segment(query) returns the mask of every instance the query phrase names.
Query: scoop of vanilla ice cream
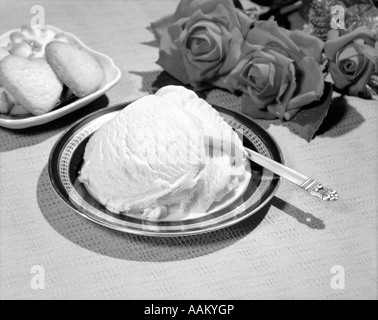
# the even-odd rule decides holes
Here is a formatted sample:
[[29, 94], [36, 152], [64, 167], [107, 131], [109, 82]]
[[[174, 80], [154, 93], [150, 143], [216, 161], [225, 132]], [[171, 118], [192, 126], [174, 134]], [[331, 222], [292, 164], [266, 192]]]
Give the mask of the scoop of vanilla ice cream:
[[186, 212], [194, 210], [198, 212], [206, 212], [211, 205], [238, 187], [245, 174], [244, 155], [242, 143], [237, 135], [216, 110], [190, 90], [176, 86], [169, 86], [161, 89], [154, 95], [149, 95], [132, 103], [100, 128], [89, 141], [84, 156], [84, 164], [81, 170], [80, 179], [93, 196], [111, 211], [118, 213], [135, 212], [143, 214], [146, 218], [157, 219], [163, 218], [173, 212]]

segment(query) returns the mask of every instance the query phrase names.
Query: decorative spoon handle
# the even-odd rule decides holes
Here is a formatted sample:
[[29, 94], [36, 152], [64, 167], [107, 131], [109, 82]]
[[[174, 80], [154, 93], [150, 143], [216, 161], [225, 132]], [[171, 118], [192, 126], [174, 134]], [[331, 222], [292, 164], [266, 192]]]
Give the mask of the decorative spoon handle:
[[313, 196], [318, 197], [325, 201], [334, 201], [338, 200], [338, 195], [336, 190], [329, 188], [313, 179], [306, 176], [298, 172], [262, 155], [247, 148], [245, 148], [248, 158], [252, 161], [258, 164], [272, 172], [286, 179], [299, 186]]

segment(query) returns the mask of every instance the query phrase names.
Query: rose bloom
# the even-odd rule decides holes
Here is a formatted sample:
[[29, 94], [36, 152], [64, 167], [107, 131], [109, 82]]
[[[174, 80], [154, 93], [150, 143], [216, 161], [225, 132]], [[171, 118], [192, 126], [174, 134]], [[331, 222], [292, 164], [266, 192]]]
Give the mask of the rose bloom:
[[163, 33], [160, 40], [160, 50], [158, 64], [174, 77], [185, 84], [191, 84], [197, 91], [212, 86], [224, 87], [223, 76], [227, 75], [236, 65], [240, 58], [243, 44], [253, 21], [240, 10], [236, 9], [232, 0], [182, 0], [179, 5], [168, 27]]
[[250, 31], [243, 49], [241, 60], [230, 76], [228, 80], [232, 87], [243, 92], [242, 109], [244, 113], [254, 118], [265, 118], [270, 119], [277, 118], [289, 120], [302, 108], [321, 98], [324, 91], [324, 77], [321, 66], [322, 58], [323, 42], [317, 38], [299, 31], [289, 31], [278, 26], [275, 21], [265, 21], [257, 24], [255, 28]]
[[352, 32], [341, 35], [338, 30], [331, 31], [329, 39], [325, 44], [325, 54], [330, 62], [329, 68], [335, 87], [350, 95], [357, 96], [365, 89], [375, 69], [378, 71], [378, 42], [374, 33], [366, 27], [361, 27]]

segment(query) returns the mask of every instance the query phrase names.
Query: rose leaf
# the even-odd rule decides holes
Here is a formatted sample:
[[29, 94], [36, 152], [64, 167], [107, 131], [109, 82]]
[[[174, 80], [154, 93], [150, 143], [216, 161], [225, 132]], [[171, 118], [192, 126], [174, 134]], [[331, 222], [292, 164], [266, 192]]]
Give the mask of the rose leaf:
[[164, 32], [172, 22], [173, 15], [168, 15], [155, 22], [151, 23], [151, 26], [147, 29], [150, 30], [155, 36], [156, 40], [160, 43], [160, 40]]
[[327, 115], [332, 102], [333, 88], [331, 83], [325, 82], [325, 90], [323, 95], [321, 99], [305, 107], [299, 112], [289, 121], [285, 122], [281, 122], [281, 124], [289, 128], [290, 131], [304, 139], [309, 143], [314, 137], [316, 132], [317, 132], [324, 120]]

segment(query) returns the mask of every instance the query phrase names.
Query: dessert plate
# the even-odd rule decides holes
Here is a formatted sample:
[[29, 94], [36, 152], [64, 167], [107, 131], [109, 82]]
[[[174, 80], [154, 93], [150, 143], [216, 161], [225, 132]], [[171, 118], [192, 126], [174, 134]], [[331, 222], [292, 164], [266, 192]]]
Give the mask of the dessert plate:
[[[79, 214], [88, 219], [103, 226], [120, 231], [139, 235], [164, 237], [183, 236], [191, 235], [213, 231], [236, 224], [257, 212], [267, 204], [275, 193], [279, 184], [280, 178], [269, 171], [254, 163], [249, 161], [249, 172], [253, 175], [248, 175], [245, 181], [233, 195], [216, 204], [206, 213], [190, 215], [182, 218], [156, 221], [144, 219], [135, 215], [121, 215], [110, 212], [95, 199], [78, 180], [79, 173], [82, 166], [85, 148], [90, 138], [103, 124], [111, 119], [129, 104], [129, 103], [101, 110], [90, 115], [78, 122], [65, 132], [55, 145], [51, 153], [48, 166], [51, 184], [60, 198], [71, 208]], [[283, 162], [280, 150], [273, 138], [262, 128], [250, 119], [240, 114], [217, 106], [213, 106], [233, 129], [242, 133], [244, 146], [278, 162]]]
[[[54, 110], [46, 114], [38, 116], [29, 116], [25, 117], [0, 114], [0, 126], [12, 129], [23, 129], [40, 125], [50, 122], [66, 115], [87, 105], [101, 96], [115, 85], [121, 79], [121, 72], [110, 57], [106, 55], [93, 50], [88, 47], [79, 39], [74, 35], [68, 32], [64, 32], [57, 28], [52, 26], [48, 26], [46, 27], [57, 33], [64, 33], [69, 40], [73, 43], [75, 43], [80, 47], [98, 60], [104, 70], [105, 76], [104, 80], [99, 90], [81, 99], [74, 99], [72, 102], [57, 106]], [[14, 29], [0, 36], [0, 47], [5, 46], [10, 42], [10, 36], [12, 32], [19, 31], [18, 29]]]

